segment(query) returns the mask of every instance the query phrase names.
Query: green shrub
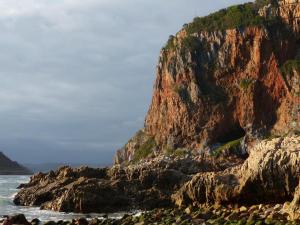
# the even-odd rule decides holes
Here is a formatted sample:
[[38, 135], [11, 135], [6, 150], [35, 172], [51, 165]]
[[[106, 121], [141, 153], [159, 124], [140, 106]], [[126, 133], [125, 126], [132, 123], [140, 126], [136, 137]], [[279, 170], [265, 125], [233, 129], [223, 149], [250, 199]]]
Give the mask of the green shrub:
[[234, 28], [240, 28], [248, 26], [260, 26], [264, 25], [264, 19], [258, 15], [256, 4], [250, 3], [245, 3], [247, 4], [233, 6], [226, 9], [221, 10], [204, 17], [196, 17], [191, 24], [185, 25], [185, 29], [189, 35], [201, 31], [207, 31], [224, 30]]
[[173, 155], [175, 150], [169, 146], [166, 145], [163, 149], [164, 149], [164, 150], [165, 155], [169, 155], [167, 156], [172, 155]]
[[186, 155], [187, 152], [186, 149], [179, 148], [175, 150], [174, 155], [178, 157], [182, 157]]
[[148, 156], [153, 152], [153, 147], [154, 149], [157, 145], [155, 139], [152, 137], [149, 138], [149, 139], [136, 150], [134, 155], [133, 158], [133, 162], [137, 162], [142, 159], [146, 158]]
[[185, 49], [191, 51], [199, 49], [203, 49], [204, 48], [203, 44], [204, 43], [200, 41], [197, 37], [191, 36], [187, 36], [187, 37], [183, 39], [182, 44], [183, 49]]
[[242, 139], [243, 138], [239, 138], [239, 139], [231, 141], [215, 149], [212, 153], [213, 156], [219, 157], [224, 151], [228, 149], [231, 150], [231, 149], [233, 150], [239, 147], [241, 143]]
[[255, 3], [256, 7], [259, 8], [263, 8], [261, 7], [266, 6], [270, 4], [274, 6], [278, 5], [278, 1], [276, 0], [256, 0]]
[[166, 49], [174, 49], [175, 47], [174, 43], [175, 37], [172, 35], [170, 35], [166, 45], [165, 48]]
[[174, 149], [168, 146], [167, 145], [164, 149], [164, 153], [169, 156], [174, 156], [181, 157], [185, 156], [185, 155], [187, 152], [187, 150], [183, 148], [180, 148]]
[[[228, 29], [239, 28], [244, 28], [248, 26], [261, 26], [274, 27], [274, 24], [278, 25], [281, 20], [274, 16], [270, 16], [270, 18], [265, 18], [261, 17], [258, 13], [259, 8], [269, 4], [276, 5], [278, 1], [274, 0], [256, 0], [256, 3], [248, 3], [240, 5], [233, 6], [223, 9], [204, 17], [198, 17], [194, 18], [193, 22], [183, 25], [183, 29], [187, 32], [187, 38], [186, 43], [183, 44], [190, 47], [190, 46], [194, 47], [195, 44], [197, 44], [196, 38], [190, 36], [201, 31], [223, 31]], [[165, 47], [165, 50], [174, 49], [174, 36], [170, 36], [170, 37]]]

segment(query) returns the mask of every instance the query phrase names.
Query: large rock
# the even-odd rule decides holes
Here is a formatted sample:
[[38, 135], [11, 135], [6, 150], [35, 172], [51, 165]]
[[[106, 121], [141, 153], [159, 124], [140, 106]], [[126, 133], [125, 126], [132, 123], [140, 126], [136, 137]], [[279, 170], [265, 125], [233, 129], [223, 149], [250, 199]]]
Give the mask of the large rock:
[[19, 215], [10, 216], [5, 218], [3, 222], [3, 225], [11, 225], [15, 224], [24, 225], [30, 225], [32, 224], [28, 222], [24, 214], [17, 214]]
[[[259, 143], [251, 150], [249, 158], [241, 165], [227, 169], [221, 172], [199, 173], [184, 185], [173, 197], [176, 204], [180, 206], [192, 204], [215, 203], [240, 203], [244, 204], [263, 203], [281, 203], [286, 201], [292, 199], [296, 188], [299, 182], [300, 172], [300, 136], [294, 135], [285, 137], [277, 138], [270, 140], [266, 140]], [[299, 203], [299, 196], [294, 199], [294, 203]]]

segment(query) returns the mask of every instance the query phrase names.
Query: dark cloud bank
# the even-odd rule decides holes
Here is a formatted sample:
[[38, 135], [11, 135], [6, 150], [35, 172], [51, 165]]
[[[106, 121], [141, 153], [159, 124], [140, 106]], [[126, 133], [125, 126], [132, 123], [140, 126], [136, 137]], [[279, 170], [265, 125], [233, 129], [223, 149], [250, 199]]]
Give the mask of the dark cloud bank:
[[151, 98], [152, 87], [155, 77], [155, 69], [159, 51], [166, 41], [169, 35], [173, 34], [181, 28], [183, 23], [190, 21], [197, 15], [204, 15], [215, 10], [232, 4], [241, 3], [243, 0], [219, 0], [215, 1], [193, 0], [46, 0], [5, 0], [0, 2], [0, 77], [0, 149], [15, 160], [25, 163], [58, 162], [72, 162], [106, 164], [111, 162], [115, 150], [120, 147], [142, 126]]

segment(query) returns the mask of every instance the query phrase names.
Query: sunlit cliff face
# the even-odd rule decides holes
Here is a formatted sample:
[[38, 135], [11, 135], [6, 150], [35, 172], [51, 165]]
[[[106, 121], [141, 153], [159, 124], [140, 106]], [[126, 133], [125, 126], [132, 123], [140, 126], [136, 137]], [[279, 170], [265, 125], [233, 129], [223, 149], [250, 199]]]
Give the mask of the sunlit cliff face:
[[[260, 11], [262, 18], [266, 17], [266, 22], [272, 16], [272, 23], [267, 22], [262, 24], [224, 30], [205, 31], [201, 30], [192, 33], [188, 31], [190, 24], [186, 26], [168, 41], [167, 45], [162, 49], [157, 68], [157, 74], [152, 101], [146, 118], [144, 135], [139, 135], [132, 139], [117, 155], [124, 159], [135, 154], [135, 150], [145, 143], [154, 138], [156, 143], [151, 142], [151, 146], [161, 150], [178, 148], [201, 149], [216, 143], [224, 143], [241, 138], [246, 135], [248, 141], [264, 137], [265, 135], [276, 134], [281, 135], [295, 129], [300, 129], [299, 107], [299, 73], [292, 61], [296, 59], [300, 47], [298, 37], [298, 22], [299, 2], [285, 2], [278, 5], [267, 5]], [[279, 15], [288, 26], [283, 25]]]

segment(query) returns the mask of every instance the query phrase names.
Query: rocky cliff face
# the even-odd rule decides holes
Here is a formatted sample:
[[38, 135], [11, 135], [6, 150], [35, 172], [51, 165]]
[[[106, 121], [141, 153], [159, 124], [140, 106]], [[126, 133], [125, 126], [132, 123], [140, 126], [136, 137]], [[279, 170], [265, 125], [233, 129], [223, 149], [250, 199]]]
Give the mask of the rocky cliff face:
[[0, 153], [0, 175], [23, 175], [32, 174], [28, 169], [20, 165], [16, 162], [12, 161], [8, 158], [1, 152]]
[[299, 35], [300, 31], [300, 1], [298, 0], [281, 0], [283, 1], [279, 1], [279, 14], [284, 21], [291, 26], [294, 31]]
[[[300, 67], [299, 58], [300, 44], [299, 30], [300, 4], [298, 0], [285, 0], [256, 8], [258, 4], [249, 4], [242, 6], [232, 7], [202, 19], [196, 19], [170, 38], [166, 46], [161, 51], [157, 68], [157, 73], [152, 102], [145, 121], [144, 135], [140, 143], [135, 136], [123, 149], [117, 152], [115, 163], [119, 163], [131, 160], [137, 152], [146, 150], [141, 148], [151, 137], [154, 141], [144, 154], [158, 154], [169, 149], [187, 148], [196, 151], [222, 144], [244, 137], [244, 141], [249, 144], [252, 140], [270, 135], [280, 135], [293, 131], [300, 130], [300, 115], [299, 111], [300, 97], [299, 87]], [[237, 12], [256, 18], [250, 21], [248, 17], [241, 18], [231, 22], [230, 18], [239, 18]], [[218, 19], [226, 23], [206, 28], [203, 24], [214, 24]]]

